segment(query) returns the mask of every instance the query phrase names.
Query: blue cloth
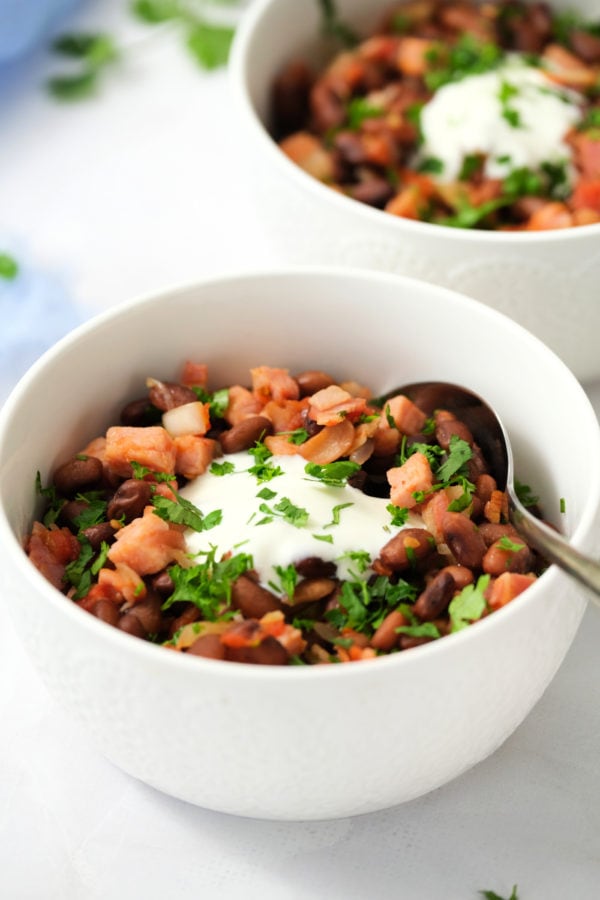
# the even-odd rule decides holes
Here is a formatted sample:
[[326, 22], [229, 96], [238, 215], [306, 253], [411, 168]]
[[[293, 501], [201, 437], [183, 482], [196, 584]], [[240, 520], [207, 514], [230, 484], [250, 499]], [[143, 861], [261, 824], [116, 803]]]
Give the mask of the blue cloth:
[[79, 4], [81, 0], [0, 0], [0, 64], [14, 62], [41, 44], [55, 26], [71, 11]]
[[81, 311], [77, 308], [60, 278], [50, 273], [37, 271], [13, 253], [19, 264], [19, 272], [13, 280], [0, 278], [0, 320], [2, 324], [0, 331], [0, 404], [4, 402], [10, 391], [19, 379], [41, 354], [85, 318]]

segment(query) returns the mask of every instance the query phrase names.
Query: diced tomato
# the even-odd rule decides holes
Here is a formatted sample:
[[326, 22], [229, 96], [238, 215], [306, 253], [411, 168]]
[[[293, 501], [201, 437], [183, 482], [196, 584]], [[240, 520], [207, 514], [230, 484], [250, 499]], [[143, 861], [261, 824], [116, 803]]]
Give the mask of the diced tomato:
[[486, 598], [489, 606], [492, 610], [496, 610], [507, 604], [532, 584], [536, 581], [536, 576], [509, 572], [504, 572], [493, 581], [486, 593]]
[[[600, 214], [600, 177], [598, 180], [590, 181], [583, 179], [579, 180], [570, 199], [570, 205], [573, 209], [578, 210], [588, 209]], [[599, 156], [599, 168], [600, 166], [600, 154]], [[600, 141], [597, 146], [600, 148]]]
[[55, 527], [47, 528], [39, 522], [35, 522], [27, 544], [27, 552], [30, 559], [35, 566], [56, 588], [60, 589], [64, 587], [63, 581], [66, 565], [78, 558], [81, 548], [80, 543], [68, 528], [61, 528]]

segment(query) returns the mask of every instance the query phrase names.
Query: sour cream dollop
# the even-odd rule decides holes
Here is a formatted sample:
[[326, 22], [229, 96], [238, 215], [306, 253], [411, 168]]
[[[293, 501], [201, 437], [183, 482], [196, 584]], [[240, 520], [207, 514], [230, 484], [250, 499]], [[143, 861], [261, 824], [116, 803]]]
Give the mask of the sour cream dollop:
[[[189, 552], [193, 554], [217, 548], [217, 557], [228, 551], [250, 553], [261, 581], [265, 585], [274, 578], [273, 566], [285, 567], [308, 557], [316, 557], [337, 563], [339, 577], [346, 577], [350, 569], [358, 575], [356, 562], [344, 554], [366, 551], [374, 561], [383, 546], [404, 527], [422, 527], [422, 519], [412, 513], [404, 526], [393, 526], [387, 506], [389, 499], [375, 498], [349, 485], [334, 488], [307, 476], [305, 471], [306, 461], [299, 455], [271, 457], [268, 462], [283, 472], [267, 482], [258, 483], [256, 477], [247, 471], [256, 461], [247, 451], [228, 455], [221, 460], [233, 464], [234, 472], [218, 476], [209, 471], [193, 480], [181, 490], [181, 494], [205, 515], [219, 509], [222, 515], [220, 524], [209, 530], [200, 532], [188, 530], [186, 537]], [[309, 513], [306, 521], [300, 528], [286, 520], [276, 506], [286, 500], [296, 507]]]
[[538, 169], [544, 162], [555, 163], [568, 162], [572, 156], [564, 136], [582, 117], [581, 105], [584, 99], [575, 91], [566, 90], [550, 80], [542, 70], [528, 65], [516, 54], [512, 54], [502, 66], [486, 73], [466, 77], [460, 81], [442, 86], [421, 111], [421, 126], [423, 137], [422, 156], [440, 160], [444, 167], [436, 179], [445, 182], [456, 180], [460, 174], [465, 156], [476, 154], [486, 154], [485, 173], [489, 178], [503, 178], [512, 170], [524, 167]]

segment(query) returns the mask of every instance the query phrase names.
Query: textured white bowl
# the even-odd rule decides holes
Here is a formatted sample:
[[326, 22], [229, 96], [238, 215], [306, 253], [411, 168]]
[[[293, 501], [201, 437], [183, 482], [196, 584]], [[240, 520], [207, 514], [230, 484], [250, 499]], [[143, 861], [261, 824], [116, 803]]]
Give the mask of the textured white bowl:
[[55, 465], [114, 422], [123, 403], [138, 395], [146, 376], [175, 377], [185, 357], [207, 362], [216, 385], [247, 377], [248, 367], [263, 363], [299, 370], [320, 366], [338, 377], [353, 377], [383, 391], [406, 381], [435, 378], [464, 383], [490, 399], [505, 419], [514, 440], [519, 475], [542, 494], [548, 513], [558, 513], [561, 496], [566, 498], [565, 530], [579, 549], [592, 551], [599, 527], [600, 474], [589, 462], [600, 458], [600, 433], [592, 407], [575, 377], [545, 346], [504, 315], [445, 289], [388, 274], [346, 269], [303, 270], [235, 277], [178, 289], [116, 308], [76, 330], [47, 353], [19, 383], [0, 415], [0, 546], [4, 602], [33, 661], [56, 699], [86, 728], [99, 750], [125, 771], [166, 792], [207, 808], [249, 816], [288, 819], [340, 817], [384, 808], [421, 795], [457, 776], [495, 750], [527, 715], [555, 673], [575, 634], [586, 600], [567, 576], [552, 567], [517, 601], [463, 632], [394, 656], [341, 666], [273, 668], [184, 657], [120, 632], [74, 606], [37, 572], [21, 549], [36, 508], [35, 472], [46, 484]]
[[[249, 186], [255, 197], [256, 213], [284, 262], [360, 266], [400, 273], [444, 285], [474, 297], [507, 314], [545, 341], [570, 367], [581, 381], [600, 379], [600, 356], [597, 345], [600, 332], [600, 225], [537, 233], [501, 233], [447, 228], [395, 217], [335, 192], [302, 171], [281, 152], [268, 133], [270, 91], [276, 74], [287, 61], [299, 57], [317, 62], [324, 59], [325, 46], [320, 35], [320, 16], [318, 0], [254, 0], [238, 29], [230, 64], [232, 95], [240, 131], [240, 165], [247, 165]], [[375, 23], [377, 12], [391, 5], [391, 0], [336, 0], [340, 17], [365, 32]], [[590, 18], [598, 16], [598, 0], [550, 0], [553, 9], [577, 8]]]

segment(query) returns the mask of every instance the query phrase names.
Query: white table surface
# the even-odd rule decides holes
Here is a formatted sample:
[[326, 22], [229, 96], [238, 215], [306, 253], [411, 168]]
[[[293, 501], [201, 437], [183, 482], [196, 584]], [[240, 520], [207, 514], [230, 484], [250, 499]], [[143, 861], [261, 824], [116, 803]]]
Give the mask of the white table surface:
[[[0, 628], [0, 899], [9, 900], [111, 900], [115, 898], [231, 900], [297, 900], [391, 898], [411, 900], [476, 900], [484, 888], [507, 898], [517, 883], [519, 900], [596, 900], [600, 893], [600, 611], [590, 605], [578, 635], [558, 675], [529, 717], [499, 751], [461, 778], [417, 801], [377, 814], [328, 822], [280, 823], [245, 820], [192, 807], [161, 794], [122, 773], [105, 760], [48, 695], [3, 613]], [[84, 316], [137, 295], [209, 275], [281, 264], [255, 218], [236, 163], [238, 153], [226, 72], [203, 74], [188, 56], [177, 33], [151, 31], [133, 20], [122, 1], [92, 0], [69, 23], [69, 28], [104, 29], [131, 46], [121, 67], [108, 77], [97, 99], [64, 106], [46, 97], [42, 82], [58, 64], [44, 51], [0, 77], [0, 250], [11, 250], [27, 268], [52, 280]], [[585, 387], [600, 414], [600, 384]]]

